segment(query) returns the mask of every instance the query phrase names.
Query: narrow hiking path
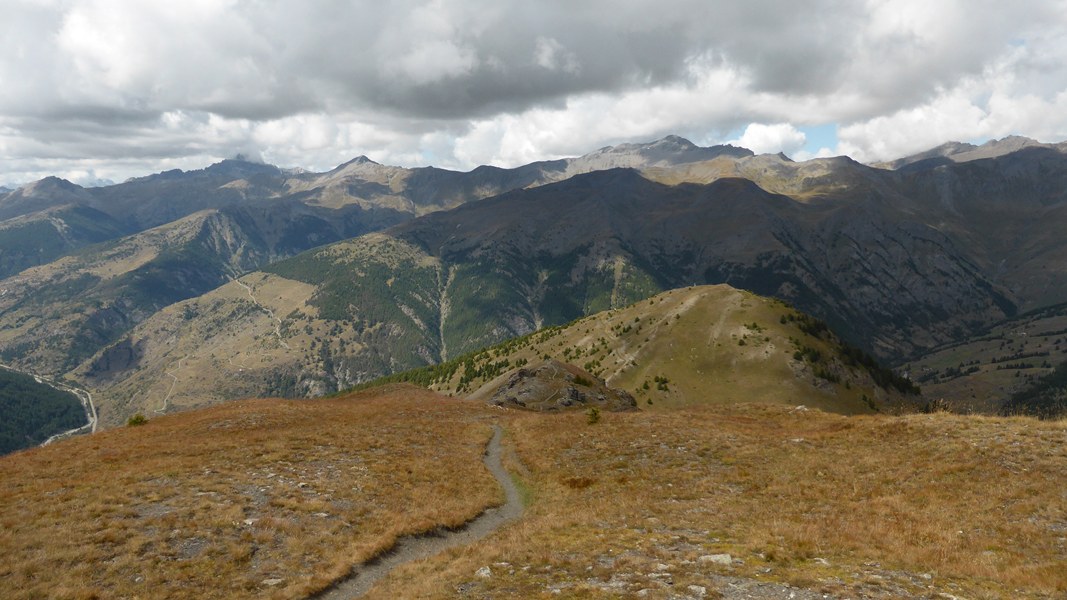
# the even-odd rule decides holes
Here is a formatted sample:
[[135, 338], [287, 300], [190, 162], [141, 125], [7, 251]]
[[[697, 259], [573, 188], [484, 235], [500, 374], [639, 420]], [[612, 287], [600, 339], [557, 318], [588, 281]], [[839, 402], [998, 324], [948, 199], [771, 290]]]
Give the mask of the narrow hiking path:
[[506, 500], [504, 505], [488, 509], [471, 521], [457, 529], [405, 536], [397, 540], [393, 547], [378, 557], [353, 569], [352, 574], [325, 591], [311, 597], [320, 600], [346, 600], [363, 596], [377, 582], [398, 566], [413, 561], [430, 557], [450, 548], [470, 544], [482, 539], [503, 525], [521, 516], [523, 508], [518, 489], [501, 463], [502, 452], [501, 448], [502, 428], [494, 424], [494, 431], [482, 461], [505, 491]]

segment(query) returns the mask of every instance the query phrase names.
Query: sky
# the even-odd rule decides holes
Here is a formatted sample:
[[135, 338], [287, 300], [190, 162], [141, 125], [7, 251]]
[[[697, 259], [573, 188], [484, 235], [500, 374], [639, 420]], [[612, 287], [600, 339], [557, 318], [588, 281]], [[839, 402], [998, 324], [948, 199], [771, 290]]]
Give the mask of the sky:
[[281, 166], [324, 171], [362, 154], [384, 164], [470, 169], [480, 164], [507, 166], [583, 154], [614, 143], [651, 141], [675, 133], [702, 145], [729, 143], [762, 152], [783, 152], [798, 160], [843, 153], [864, 162], [897, 158], [950, 141], [979, 141], [1019, 134], [1047, 142], [1067, 141], [1067, 0], [402, 0], [0, 0], [0, 186], [12, 187], [54, 174], [87, 186], [176, 168], [195, 169], [240, 154]]

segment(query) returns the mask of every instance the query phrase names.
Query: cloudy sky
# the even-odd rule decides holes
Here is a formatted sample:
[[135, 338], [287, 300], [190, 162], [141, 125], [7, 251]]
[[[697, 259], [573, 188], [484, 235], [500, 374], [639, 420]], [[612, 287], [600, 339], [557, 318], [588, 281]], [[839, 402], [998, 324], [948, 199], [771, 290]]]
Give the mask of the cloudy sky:
[[118, 180], [172, 168], [195, 169], [240, 152], [275, 164], [323, 171], [362, 153], [387, 164], [468, 169], [479, 164], [512, 166], [536, 160], [578, 155], [612, 143], [652, 140], [674, 132], [703, 145], [732, 142], [762, 153], [783, 151], [797, 159], [844, 153], [864, 162], [899, 157], [951, 140], [980, 141], [1018, 133], [1046, 141], [1067, 140], [1067, 0], [402, 0], [0, 0], [0, 185], [18, 185], [53, 173], [84, 184], [100, 179]]

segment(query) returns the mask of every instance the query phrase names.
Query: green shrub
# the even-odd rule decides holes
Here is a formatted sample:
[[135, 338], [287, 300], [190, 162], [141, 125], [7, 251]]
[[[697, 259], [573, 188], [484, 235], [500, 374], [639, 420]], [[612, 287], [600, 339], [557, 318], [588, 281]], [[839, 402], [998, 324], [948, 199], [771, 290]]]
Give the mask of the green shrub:
[[596, 407], [590, 407], [587, 413], [587, 424], [592, 425], [598, 423], [600, 420], [600, 410]]
[[138, 426], [143, 425], [149, 421], [144, 415], [140, 413], [136, 413], [127, 420], [127, 426]]

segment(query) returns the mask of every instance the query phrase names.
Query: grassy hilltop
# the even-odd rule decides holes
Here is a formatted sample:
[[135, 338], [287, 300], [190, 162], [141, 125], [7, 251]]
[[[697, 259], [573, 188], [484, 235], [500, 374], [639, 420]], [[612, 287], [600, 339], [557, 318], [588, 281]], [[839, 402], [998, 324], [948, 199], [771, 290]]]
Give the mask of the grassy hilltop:
[[601, 312], [566, 325], [548, 328], [435, 366], [396, 375], [386, 381], [405, 381], [426, 385], [443, 393], [485, 399], [514, 368], [550, 358], [582, 367], [611, 386], [633, 394], [642, 410], [655, 410], [697, 404], [730, 404], [753, 401], [793, 405], [803, 404], [845, 414], [900, 410], [920, 404], [911, 384], [877, 365], [871, 358], [842, 342], [826, 325], [782, 303], [724, 285], [699, 286], [669, 291], [620, 309]]

